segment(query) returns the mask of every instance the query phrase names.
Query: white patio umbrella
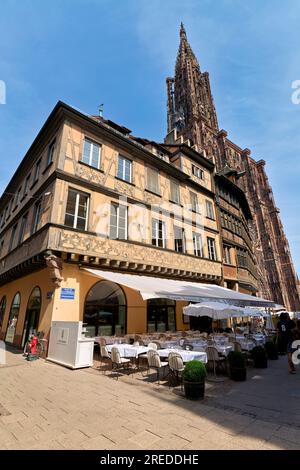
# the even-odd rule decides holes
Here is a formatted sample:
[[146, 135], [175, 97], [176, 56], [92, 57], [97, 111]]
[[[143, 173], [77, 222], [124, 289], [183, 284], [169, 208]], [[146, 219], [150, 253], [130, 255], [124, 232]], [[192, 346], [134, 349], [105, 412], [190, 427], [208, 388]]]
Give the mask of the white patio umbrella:
[[264, 327], [268, 330], [274, 330], [276, 329], [274, 325], [274, 323], [270, 312], [270, 316], [269, 314], [266, 321], [266, 327]]
[[265, 312], [265, 309], [261, 309], [257, 307], [252, 308], [250, 307], [245, 307], [244, 312], [245, 312], [245, 316], [254, 317], [266, 317], [270, 316]]
[[184, 315], [190, 316], [194, 316], [198, 317], [205, 316], [211, 317], [214, 320], [226, 319], [231, 317], [244, 316], [244, 309], [240, 307], [235, 306], [219, 302], [202, 302], [204, 303], [191, 304], [183, 308]]
[[[208, 316], [214, 320], [227, 319], [234, 316], [235, 317], [243, 315], [243, 308], [219, 302], [210, 302], [208, 301], [203, 303], [191, 304], [183, 308], [184, 315], [191, 316], [199, 317]], [[215, 359], [213, 359], [213, 369], [214, 371], [213, 376], [207, 379], [216, 382], [224, 381], [224, 378], [217, 377], [216, 372], [216, 368]]]

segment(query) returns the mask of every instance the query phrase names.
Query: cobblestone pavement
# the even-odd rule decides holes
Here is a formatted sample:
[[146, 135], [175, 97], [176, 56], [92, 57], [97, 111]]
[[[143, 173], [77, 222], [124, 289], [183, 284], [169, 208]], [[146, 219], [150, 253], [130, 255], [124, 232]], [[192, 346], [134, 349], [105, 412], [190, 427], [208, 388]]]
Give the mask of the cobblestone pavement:
[[118, 378], [95, 368], [73, 371], [42, 360], [28, 362], [13, 350], [7, 353], [7, 364], [0, 367], [0, 449], [188, 449], [262, 449], [300, 449], [300, 369], [297, 375], [292, 376], [287, 373], [286, 356], [271, 362], [268, 369], [260, 370], [250, 369], [247, 382], [234, 383], [229, 380], [215, 384], [207, 383], [206, 398], [201, 402], [186, 401], [179, 388], [173, 389], [164, 384], [157, 385], [139, 373], [123, 376]]

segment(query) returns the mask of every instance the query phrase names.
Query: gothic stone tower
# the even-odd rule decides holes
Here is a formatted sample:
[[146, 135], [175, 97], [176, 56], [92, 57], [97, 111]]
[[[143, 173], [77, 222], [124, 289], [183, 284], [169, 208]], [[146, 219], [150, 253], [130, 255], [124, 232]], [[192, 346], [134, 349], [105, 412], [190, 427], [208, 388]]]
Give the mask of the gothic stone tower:
[[265, 162], [261, 160], [257, 161], [252, 157], [249, 149], [243, 149], [228, 139], [226, 130], [219, 130], [217, 116], [210, 87], [209, 76], [207, 72], [201, 72], [199, 64], [187, 39], [186, 31], [181, 23], [180, 34], [180, 43], [176, 62], [174, 78], [167, 78], [167, 100], [168, 132], [165, 142], [170, 144], [175, 141], [181, 143], [185, 142], [215, 162], [217, 172], [221, 172], [226, 166], [238, 171], [241, 176], [236, 183], [244, 190], [250, 206], [254, 222], [250, 228], [254, 243], [260, 286], [259, 294], [267, 298], [271, 298], [291, 311], [300, 311], [300, 303], [298, 285], [298, 279], [294, 269], [289, 247], [275, 202], [272, 190], [265, 169]]

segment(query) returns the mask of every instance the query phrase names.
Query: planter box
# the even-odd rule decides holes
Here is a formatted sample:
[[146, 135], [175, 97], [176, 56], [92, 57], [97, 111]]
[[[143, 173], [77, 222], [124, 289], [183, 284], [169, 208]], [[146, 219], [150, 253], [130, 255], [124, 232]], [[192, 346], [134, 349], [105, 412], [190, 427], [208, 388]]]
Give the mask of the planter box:
[[268, 354], [268, 359], [271, 360], [278, 360], [278, 353], [271, 353], [273, 354]]
[[230, 378], [235, 381], [245, 381], [247, 377], [247, 369], [245, 368], [239, 368], [231, 367], [230, 370]]
[[193, 400], [203, 399], [204, 398], [205, 390], [205, 381], [201, 382], [191, 382], [183, 381], [183, 382], [185, 393], [186, 398]]
[[257, 360], [254, 359], [254, 367], [257, 368], [267, 368], [268, 366], [267, 359], [263, 359]]

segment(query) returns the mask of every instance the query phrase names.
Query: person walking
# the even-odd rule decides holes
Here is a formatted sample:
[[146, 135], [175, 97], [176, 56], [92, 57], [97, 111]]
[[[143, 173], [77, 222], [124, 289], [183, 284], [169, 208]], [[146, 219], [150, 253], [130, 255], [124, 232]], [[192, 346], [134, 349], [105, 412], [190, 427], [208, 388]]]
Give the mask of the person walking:
[[297, 320], [296, 324], [294, 329], [291, 330], [292, 341], [287, 345], [288, 361], [289, 372], [292, 374], [296, 374], [295, 366], [293, 360], [293, 354], [297, 349], [297, 347], [293, 347], [294, 340], [295, 341], [299, 341], [300, 339], [300, 320]]
[[294, 336], [293, 332], [296, 328], [296, 323], [290, 319], [288, 312], [282, 312], [280, 315], [280, 319], [277, 324], [278, 339], [279, 347], [279, 353], [282, 354], [288, 353], [288, 369], [290, 374], [295, 374], [295, 369], [294, 365], [292, 361], [292, 352], [293, 354], [292, 344], [294, 340]]

